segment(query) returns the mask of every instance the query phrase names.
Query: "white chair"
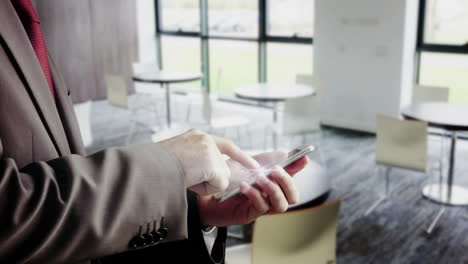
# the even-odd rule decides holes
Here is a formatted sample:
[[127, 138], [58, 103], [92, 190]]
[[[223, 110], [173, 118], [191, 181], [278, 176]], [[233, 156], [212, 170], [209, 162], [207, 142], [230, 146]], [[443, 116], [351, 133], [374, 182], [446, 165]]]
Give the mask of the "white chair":
[[385, 171], [385, 190], [384, 195], [365, 211], [365, 215], [369, 214], [383, 201], [389, 196], [389, 176], [392, 167], [400, 168], [417, 171], [424, 173], [431, 173], [436, 169], [441, 176], [441, 170], [440, 161], [436, 159], [428, 159], [428, 127], [426, 122], [420, 121], [406, 120], [380, 115], [377, 118], [376, 160], [376, 164], [384, 167]]
[[448, 102], [449, 98], [449, 88], [445, 87], [428, 86], [422, 85], [415, 85], [414, 87], [412, 101], [415, 104], [419, 103], [434, 102]]
[[[130, 99], [128, 95], [128, 86], [125, 80], [122, 76], [118, 75], [110, 74], [105, 75], [105, 80], [107, 88], [107, 98], [109, 103], [113, 106], [129, 110], [130, 112], [130, 129], [126, 139], [125, 144], [129, 144], [137, 126], [138, 125], [145, 126], [149, 125], [138, 121], [138, 112], [141, 110], [152, 112], [155, 116], [157, 124], [160, 124], [160, 120], [157, 107], [152, 97], [145, 95], [141, 95], [137, 94]], [[112, 118], [116, 118], [114, 114]]]
[[160, 71], [159, 66], [154, 62], [134, 62], [132, 65], [133, 72], [134, 74], [138, 74], [150, 72], [156, 72]]
[[315, 263], [336, 263], [336, 234], [338, 213], [341, 201], [336, 200], [317, 207], [288, 212], [281, 214], [262, 216], [256, 220], [253, 233], [253, 243], [231, 247], [226, 249], [226, 264], [292, 264]]
[[[447, 87], [430, 86], [424, 85], [415, 85], [413, 91], [413, 95], [412, 100], [413, 104], [425, 103], [436, 102], [443, 102], [445, 103], [449, 101], [449, 88]], [[442, 155], [445, 151], [445, 146], [444, 139], [448, 137], [448, 133], [444, 129], [429, 127], [429, 139], [435, 142], [440, 143], [440, 151]]]
[[238, 115], [232, 115], [216, 116], [214, 108], [215, 108], [217, 101], [217, 97], [209, 94], [206, 89], [202, 89], [202, 101], [203, 99], [202, 108], [202, 115], [204, 120], [208, 126], [208, 131], [223, 131], [224, 136], [227, 129], [235, 128], [236, 130], [238, 143], [241, 144], [241, 128], [246, 128], [249, 137], [250, 145], [252, 147], [250, 131], [249, 132], [248, 125], [250, 124], [250, 120], [244, 116]]
[[190, 123], [192, 118], [192, 107], [197, 106], [201, 108], [202, 127], [203, 125], [211, 132], [217, 132], [222, 131], [224, 137], [227, 129], [236, 129], [236, 134], [239, 145], [241, 143], [241, 128], [245, 128], [249, 138], [249, 143], [252, 147], [251, 136], [248, 127], [250, 123], [250, 119], [244, 116], [233, 114], [227, 114], [219, 115], [217, 110], [218, 98], [218, 92], [220, 87], [222, 75], [222, 69], [218, 69], [218, 81], [214, 88], [209, 92], [202, 86], [200, 94], [189, 93], [190, 101], [186, 118], [187, 122]]
[[[289, 99], [285, 101], [282, 113], [282, 121], [280, 127], [276, 127], [275, 130], [278, 135], [287, 136], [293, 136], [298, 135], [302, 136], [302, 144], [306, 144], [306, 138], [308, 134], [314, 134], [320, 136], [319, 130], [320, 132], [319, 97], [320, 91], [312, 75], [306, 75], [300, 74], [296, 76], [296, 83], [307, 85], [313, 87], [315, 91], [314, 95], [298, 98]], [[320, 141], [317, 138], [313, 141]], [[316, 144], [319, 142], [313, 142]]]
[[[158, 109], [160, 114], [164, 114], [165, 108], [165, 92], [162, 88], [160, 84], [143, 82], [134, 80], [135, 87], [135, 91], [137, 94], [141, 94], [154, 97], [153, 100], [155, 102], [159, 109]], [[133, 74], [136, 75], [151, 72], [159, 72], [160, 70], [158, 65], [154, 62], [135, 62], [132, 64]]]

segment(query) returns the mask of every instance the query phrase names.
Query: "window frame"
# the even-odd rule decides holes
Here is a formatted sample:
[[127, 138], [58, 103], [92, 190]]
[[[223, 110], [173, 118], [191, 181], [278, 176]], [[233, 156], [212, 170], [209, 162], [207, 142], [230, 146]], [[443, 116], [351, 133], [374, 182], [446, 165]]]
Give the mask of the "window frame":
[[427, 0], [420, 0], [419, 9], [418, 27], [417, 44], [417, 51], [437, 52], [458, 53], [464, 54], [468, 54], [468, 41], [464, 44], [459, 45], [451, 44], [445, 44], [426, 42], [425, 39], [426, 14]]
[[164, 64], [161, 56], [163, 52], [161, 45], [161, 36], [165, 35], [169, 36], [186, 37], [196, 37], [200, 39], [201, 43], [201, 71], [203, 75], [202, 83], [209, 91], [210, 87], [209, 50], [209, 39], [218, 40], [247, 41], [256, 42], [259, 50], [258, 55], [258, 82], [267, 82], [267, 43], [287, 43], [298, 44], [313, 45], [313, 37], [283, 36], [268, 35], [267, 28], [268, 10], [267, 5], [269, 0], [258, 0], [258, 37], [252, 37], [224, 36], [214, 35], [210, 35], [208, 31], [208, 0], [200, 0], [199, 8], [200, 16], [200, 32], [179, 30], [166, 30], [161, 27], [162, 11], [160, 4], [160, 0], [155, 0], [155, 14], [157, 54], [159, 68], [163, 69]]
[[435, 43], [425, 42], [426, 11], [427, 0], [419, 0], [418, 23], [417, 39], [416, 56], [416, 83], [420, 84], [421, 58], [423, 52], [443, 53], [450, 54], [457, 54], [468, 55], [468, 42], [462, 45], [446, 44]]

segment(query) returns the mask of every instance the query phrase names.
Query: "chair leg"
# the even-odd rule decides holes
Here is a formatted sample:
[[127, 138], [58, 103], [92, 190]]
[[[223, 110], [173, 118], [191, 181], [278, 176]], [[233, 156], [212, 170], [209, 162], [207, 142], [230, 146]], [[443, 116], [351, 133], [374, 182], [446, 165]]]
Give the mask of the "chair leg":
[[367, 216], [380, 204], [386, 199], [389, 194], [389, 176], [391, 169], [391, 167], [385, 167], [385, 188], [384, 195], [382, 196], [368, 208], [364, 215]]
[[386, 199], [386, 197], [380, 197], [375, 203], [371, 205], [365, 213], [364, 216], [368, 216], [376, 207]]
[[240, 127], [237, 127], [236, 130], [236, 134], [239, 147], [240, 146], [242, 145], [241, 138], [241, 136]]
[[242, 233], [238, 234], [240, 233], [227, 232], [227, 237], [235, 238], [238, 239], [243, 240], [244, 238], [243, 234]]
[[249, 142], [250, 147], [251, 151], [253, 149], [253, 145], [252, 134], [249, 128], [250, 127], [246, 127], [246, 131]]
[[268, 126], [267, 124], [264, 130], [265, 134], [264, 135], [264, 151], [268, 150], [267, 149], [268, 143], [268, 135], [269, 133]]
[[187, 113], [185, 115], [185, 122], [190, 123], [190, 119], [192, 118], [192, 102], [190, 99], [189, 102], [187, 106]]
[[429, 236], [431, 234], [438, 222], [445, 211], [445, 207], [442, 207], [439, 211], [436, 216], [431, 223], [427, 229], [426, 232]]
[[154, 112], [155, 116], [158, 126], [161, 126], [162, 125], [161, 118], [158, 108], [158, 106], [157, 105], [153, 105], [154, 109]]
[[386, 167], [385, 170], [385, 196], [386, 198], [389, 194], [390, 181], [389, 176], [391, 169], [391, 167]]

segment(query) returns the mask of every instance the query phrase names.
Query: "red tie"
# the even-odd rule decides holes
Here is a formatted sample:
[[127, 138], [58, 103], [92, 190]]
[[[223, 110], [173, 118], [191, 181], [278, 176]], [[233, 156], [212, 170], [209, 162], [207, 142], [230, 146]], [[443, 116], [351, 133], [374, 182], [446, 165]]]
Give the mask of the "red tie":
[[55, 99], [54, 89], [49, 64], [47, 52], [43, 35], [42, 31], [41, 31], [39, 18], [30, 0], [11, 0], [12, 3], [20, 19], [31, 42], [33, 48], [43, 71], [46, 79], [49, 85], [53, 98]]

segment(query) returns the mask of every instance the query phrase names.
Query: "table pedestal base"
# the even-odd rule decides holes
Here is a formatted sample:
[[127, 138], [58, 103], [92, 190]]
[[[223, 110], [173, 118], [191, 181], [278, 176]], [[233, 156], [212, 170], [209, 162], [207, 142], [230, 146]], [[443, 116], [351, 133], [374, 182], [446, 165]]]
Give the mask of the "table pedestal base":
[[431, 184], [424, 187], [422, 192], [424, 197], [435, 202], [443, 204], [457, 206], [468, 205], [468, 189], [460, 186], [452, 185], [452, 192], [449, 200], [448, 194], [449, 186], [446, 184]]

